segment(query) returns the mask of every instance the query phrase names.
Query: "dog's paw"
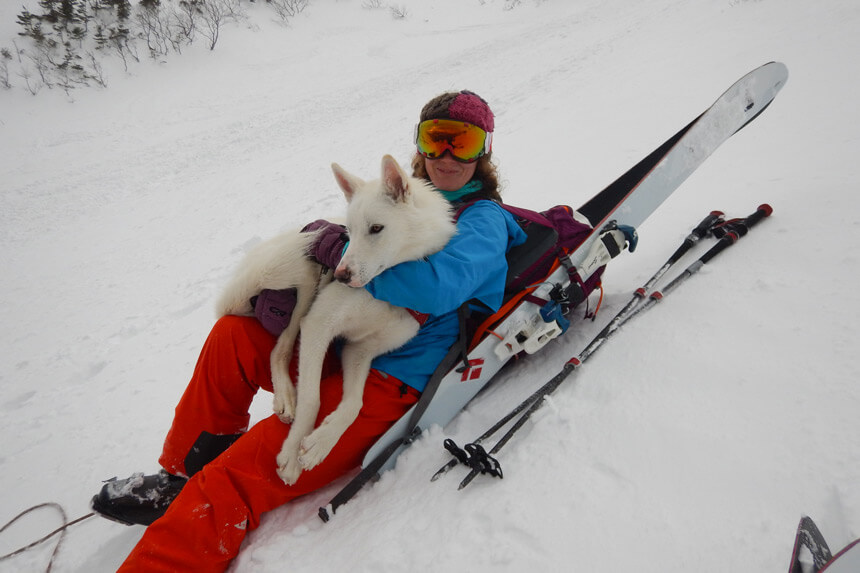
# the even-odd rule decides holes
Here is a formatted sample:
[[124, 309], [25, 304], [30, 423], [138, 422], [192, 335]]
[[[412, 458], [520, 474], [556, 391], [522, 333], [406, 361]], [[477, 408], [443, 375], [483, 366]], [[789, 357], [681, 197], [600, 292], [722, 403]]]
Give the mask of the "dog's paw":
[[273, 411], [283, 423], [289, 424], [293, 422], [295, 418], [295, 398], [291, 399], [282, 395], [280, 392], [275, 392], [273, 400]]
[[298, 461], [303, 469], [308, 470], [316, 466], [323, 461], [333, 448], [342, 434], [329, 424], [324, 423], [302, 440], [299, 452]]
[[296, 402], [296, 389], [287, 375], [284, 380], [279, 372], [273, 372], [273, 384], [274, 388], [273, 409], [274, 413], [278, 416], [281, 421], [288, 424], [293, 422], [295, 418]]
[[293, 485], [298, 479], [303, 469], [296, 454], [288, 451], [285, 447], [278, 455], [276, 460], [278, 467], [277, 472], [279, 476], [286, 485]]

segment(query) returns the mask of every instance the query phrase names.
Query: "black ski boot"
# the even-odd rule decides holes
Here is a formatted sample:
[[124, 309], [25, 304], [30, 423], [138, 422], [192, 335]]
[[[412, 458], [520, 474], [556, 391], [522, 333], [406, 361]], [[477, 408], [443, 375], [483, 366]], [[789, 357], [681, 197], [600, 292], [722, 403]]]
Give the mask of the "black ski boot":
[[161, 469], [158, 474], [145, 476], [141, 473], [137, 473], [124, 480], [113, 479], [105, 483], [100, 492], [91, 501], [92, 510], [107, 518], [128, 525], [149, 525], [164, 514], [170, 504], [180, 492], [187, 481], [186, 478], [172, 475]]
[[[187, 482], [187, 478], [172, 475], [162, 469], [158, 474], [145, 476], [141, 473], [137, 473], [124, 480], [113, 479], [105, 483], [100, 492], [92, 499], [91, 506], [94, 511], [107, 518], [128, 525], [136, 524], [149, 525], [163, 515]], [[203, 431], [192, 446], [184, 461], [185, 470], [189, 476], [193, 476], [207, 464], [216, 458], [238, 439], [242, 434], [218, 435]]]

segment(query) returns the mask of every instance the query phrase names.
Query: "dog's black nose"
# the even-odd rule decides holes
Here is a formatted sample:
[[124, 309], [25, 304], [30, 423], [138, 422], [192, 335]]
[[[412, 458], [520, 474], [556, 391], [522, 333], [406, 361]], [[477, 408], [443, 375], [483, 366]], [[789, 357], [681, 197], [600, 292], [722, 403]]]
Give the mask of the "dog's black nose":
[[338, 281], [344, 283], [348, 283], [351, 279], [352, 275], [351, 271], [347, 269], [342, 269], [344, 270], [339, 270], [334, 273], [334, 278]]

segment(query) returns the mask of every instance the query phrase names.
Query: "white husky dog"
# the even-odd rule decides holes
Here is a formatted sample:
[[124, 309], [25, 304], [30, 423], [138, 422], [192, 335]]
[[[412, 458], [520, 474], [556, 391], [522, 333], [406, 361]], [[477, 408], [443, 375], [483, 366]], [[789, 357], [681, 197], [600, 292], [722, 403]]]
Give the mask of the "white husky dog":
[[[275, 239], [261, 245], [250, 254], [218, 305], [219, 312], [230, 313], [236, 303], [241, 307], [238, 313], [249, 314], [248, 298], [263, 288], [286, 288], [296, 285], [298, 300], [289, 327], [280, 337], [272, 355], [275, 412], [285, 421], [292, 420], [292, 428], [277, 458], [278, 474], [288, 484], [294, 484], [303, 469], [313, 468], [324, 459], [359, 413], [366, 379], [374, 357], [400, 347], [416, 334], [419, 326], [415, 318], [406, 310], [375, 299], [362, 287], [382, 271], [404, 261], [420, 259], [441, 249], [457, 231], [450, 203], [427, 182], [408, 176], [390, 155], [382, 159], [382, 179], [367, 182], [348, 173], [336, 164], [332, 165], [334, 175], [348, 202], [347, 220], [350, 242], [334, 274], [337, 282], [324, 281], [315, 299], [306, 295], [315, 291], [319, 283], [320, 266], [304, 257], [311, 240], [307, 237]], [[346, 340], [341, 357], [344, 381], [343, 398], [337, 408], [314, 429], [320, 406], [320, 383], [322, 363], [331, 341], [339, 336]], [[287, 370], [299, 322], [302, 341], [299, 352], [299, 374], [297, 388], [293, 389]]]

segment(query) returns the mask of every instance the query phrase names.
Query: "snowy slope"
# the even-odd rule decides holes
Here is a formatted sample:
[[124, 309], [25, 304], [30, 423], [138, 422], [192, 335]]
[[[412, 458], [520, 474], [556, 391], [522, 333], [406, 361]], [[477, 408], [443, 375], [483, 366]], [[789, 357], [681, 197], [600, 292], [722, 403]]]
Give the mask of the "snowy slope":
[[[510, 11], [502, 0], [400, 0], [409, 17], [400, 21], [357, 0], [316, 0], [287, 26], [275, 21], [261, 2], [248, 7], [249, 19], [226, 30], [214, 52], [198, 46], [164, 63], [143, 62], [126, 75], [113, 69], [107, 90], [52, 92], [0, 91], [0, 524], [40, 501], [59, 501], [73, 518], [84, 514], [102, 479], [155, 469], [162, 439], [212, 320], [214, 296], [247, 247], [283, 229], [341, 211], [343, 200], [328, 167], [332, 161], [371, 178], [385, 152], [408, 161], [412, 126], [422, 103], [444, 90], [469, 88], [488, 98], [497, 116], [495, 152], [510, 203], [536, 208], [584, 201], [696, 115], [742, 74], [772, 59], [788, 65], [790, 81], [766, 113], [724, 145], [641, 227], [638, 251], [614, 261], [606, 277], [606, 302], [596, 323], [583, 322], [540, 354], [523, 361], [446, 429], [435, 428], [325, 527], [315, 515], [334, 489], [271, 513], [248, 540], [234, 571], [423, 570], [786, 571], [798, 516], [812, 514], [834, 549], [860, 536], [860, 387], [855, 359], [860, 317], [855, 288], [860, 271], [857, 179], [860, 117], [855, 94], [860, 8], [854, 0], [697, 0], [526, 0]], [[457, 493], [458, 471], [431, 485], [428, 478], [445, 459], [442, 439], [469, 440], [554, 373], [589, 340], [709, 210], [744, 216], [764, 201], [774, 206], [774, 216], [653, 310], [627, 326], [568, 383], [502, 453], [505, 480], [481, 479]], [[143, 531], [92, 518], [70, 530], [54, 571], [114, 571]], [[0, 555], [58, 526], [57, 518], [44, 511], [0, 535]], [[39, 571], [48, 562], [49, 546], [0, 564], [0, 571]], [[0, 46], [12, 35], [19, 2], [0, 5]], [[257, 417], [267, 415], [269, 398], [260, 395]]]

